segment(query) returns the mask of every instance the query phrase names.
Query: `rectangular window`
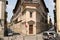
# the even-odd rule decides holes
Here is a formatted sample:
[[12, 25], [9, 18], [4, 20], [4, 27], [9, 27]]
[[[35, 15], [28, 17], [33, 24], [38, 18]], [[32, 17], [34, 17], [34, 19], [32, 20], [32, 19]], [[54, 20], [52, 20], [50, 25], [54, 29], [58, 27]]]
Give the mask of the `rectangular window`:
[[15, 24], [18, 23], [18, 19], [17, 18], [14, 22]]
[[30, 19], [32, 16], [32, 12], [30, 12]]
[[47, 20], [45, 20], [45, 23], [47, 23]]
[[1, 19], [0, 18], [0, 22], [1, 28], [3, 26], [2, 23]]

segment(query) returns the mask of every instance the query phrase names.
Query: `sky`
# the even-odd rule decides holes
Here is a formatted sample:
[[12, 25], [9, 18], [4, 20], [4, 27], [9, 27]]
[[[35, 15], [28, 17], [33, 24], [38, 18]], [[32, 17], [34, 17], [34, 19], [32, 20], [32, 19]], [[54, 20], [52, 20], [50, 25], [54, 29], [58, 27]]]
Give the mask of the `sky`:
[[[10, 20], [13, 14], [13, 9], [15, 8], [16, 2], [18, 0], [8, 0], [8, 3], [6, 11], [8, 12], [8, 16], [7, 21], [10, 22]], [[48, 16], [49, 14], [50, 18], [51, 16], [52, 22], [54, 22], [54, 16], [53, 12], [54, 8], [54, 4], [53, 0], [44, 0], [46, 5], [49, 10]]]
[[13, 14], [13, 10], [15, 7], [16, 1], [18, 0], [7, 0], [8, 2], [7, 8], [6, 11], [8, 12], [8, 16], [7, 21], [10, 22], [10, 20]]

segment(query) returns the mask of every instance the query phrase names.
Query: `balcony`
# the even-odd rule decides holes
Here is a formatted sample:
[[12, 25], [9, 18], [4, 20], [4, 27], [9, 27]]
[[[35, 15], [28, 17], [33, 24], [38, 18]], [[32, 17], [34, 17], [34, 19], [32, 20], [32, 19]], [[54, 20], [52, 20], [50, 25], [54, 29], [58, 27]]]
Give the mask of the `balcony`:
[[34, 0], [23, 0], [22, 3], [22, 4], [25, 3], [31, 4], [34, 3], [39, 3], [39, 1], [38, 0], [32, 1]]

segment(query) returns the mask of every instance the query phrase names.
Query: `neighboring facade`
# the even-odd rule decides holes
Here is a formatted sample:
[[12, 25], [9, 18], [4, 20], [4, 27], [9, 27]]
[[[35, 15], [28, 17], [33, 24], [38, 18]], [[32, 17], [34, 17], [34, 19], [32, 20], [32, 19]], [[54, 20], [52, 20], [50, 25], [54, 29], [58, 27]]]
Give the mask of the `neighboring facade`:
[[6, 0], [0, 0], [0, 37], [4, 36], [4, 31], [5, 23], [4, 25], [5, 21], [5, 17], [6, 7]]
[[50, 18], [49, 14], [48, 17], [48, 23], [49, 25]]
[[48, 14], [48, 25], [49, 29], [53, 27], [52, 20], [50, 16]]
[[5, 17], [4, 22], [4, 36], [7, 36], [8, 32], [7, 31], [8, 27], [7, 29], [7, 13], [6, 11], [4, 15], [5, 15], [4, 19]]
[[56, 10], [56, 0], [54, 0], [55, 5], [55, 9], [53, 10], [54, 14], [54, 24], [55, 30], [57, 33], [57, 21]]
[[55, 0], [56, 6], [56, 12], [57, 24], [57, 32], [60, 36], [60, 0]]
[[46, 25], [48, 25], [47, 21], [48, 9], [47, 9], [45, 4], [44, 1], [45, 0], [17, 0], [17, 1], [16, 5], [13, 11], [13, 15], [11, 19], [12, 26], [11, 27], [12, 30], [17, 33], [28, 35], [35, 35], [40, 33], [46, 30], [48, 30], [48, 26]]

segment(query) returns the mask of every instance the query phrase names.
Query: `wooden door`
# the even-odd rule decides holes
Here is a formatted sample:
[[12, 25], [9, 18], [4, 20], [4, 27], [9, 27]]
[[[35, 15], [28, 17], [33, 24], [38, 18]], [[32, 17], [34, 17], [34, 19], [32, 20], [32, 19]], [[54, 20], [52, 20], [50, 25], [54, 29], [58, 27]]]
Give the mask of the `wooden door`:
[[33, 34], [33, 25], [29, 25], [29, 34]]

